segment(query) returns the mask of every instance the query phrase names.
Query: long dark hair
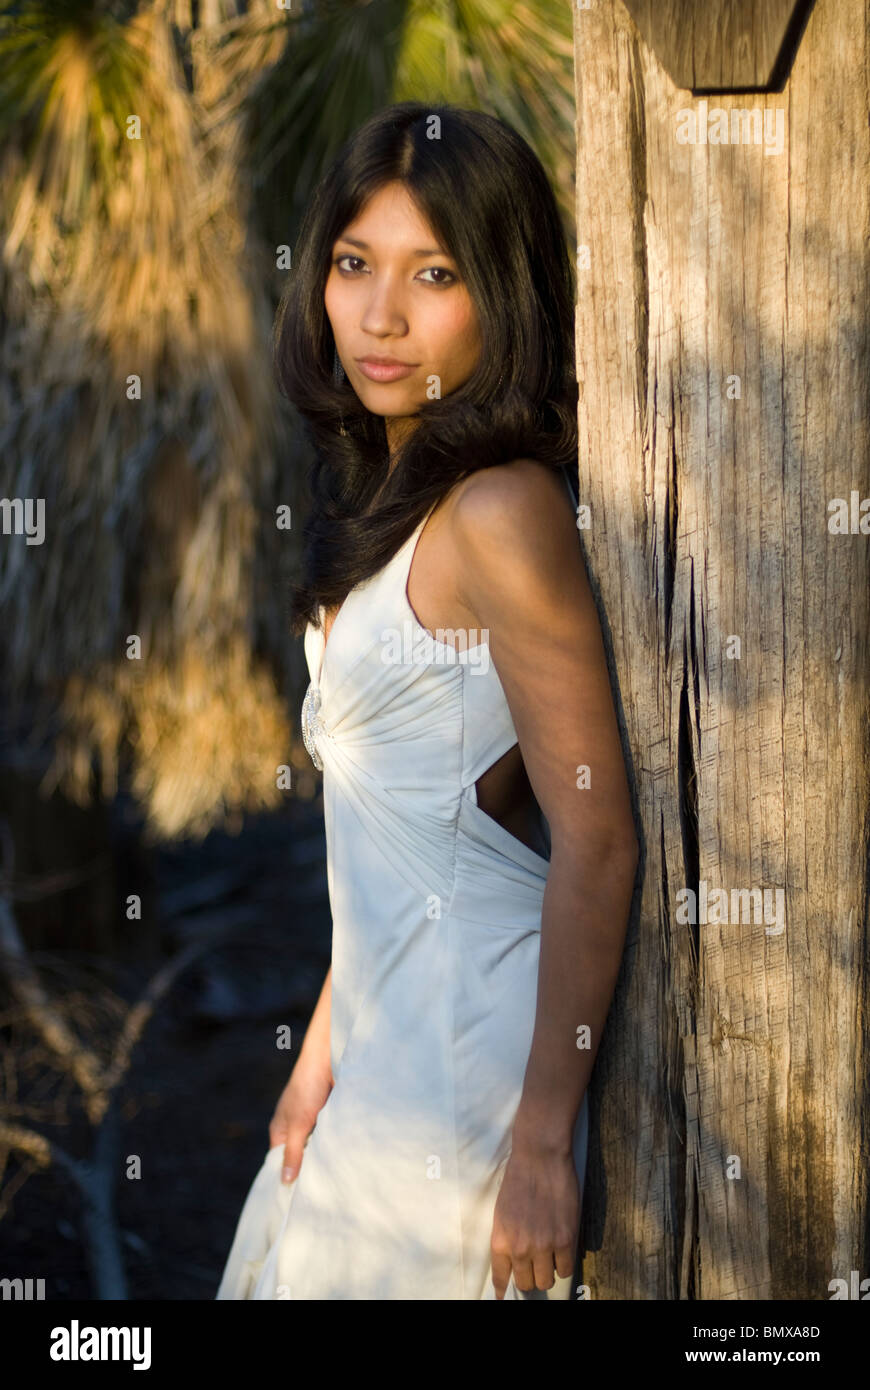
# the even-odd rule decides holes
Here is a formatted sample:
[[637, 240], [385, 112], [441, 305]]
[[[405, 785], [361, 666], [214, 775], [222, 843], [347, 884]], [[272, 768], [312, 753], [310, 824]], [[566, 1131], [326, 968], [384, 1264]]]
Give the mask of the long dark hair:
[[[352, 136], [316, 189], [300, 228], [297, 258], [275, 322], [275, 361], [281, 389], [306, 420], [315, 455], [307, 477], [310, 507], [303, 533], [303, 572], [290, 601], [290, 623], [295, 634], [320, 621], [316, 605], [335, 608], [356, 585], [383, 569], [431, 506], [473, 471], [528, 456], [557, 468], [577, 463], [577, 386], [574, 363], [574, 274], [554, 194], [538, 157], [514, 130], [490, 114], [448, 106], [404, 101], [373, 116]], [[400, 448], [391, 473], [384, 419], [366, 410], [346, 379], [339, 385], [334, 379], [335, 343], [323, 300], [334, 243], [374, 193], [390, 181], [404, 184], [466, 281], [480, 321], [483, 347], [475, 370], [461, 388], [419, 407], [417, 426]]]

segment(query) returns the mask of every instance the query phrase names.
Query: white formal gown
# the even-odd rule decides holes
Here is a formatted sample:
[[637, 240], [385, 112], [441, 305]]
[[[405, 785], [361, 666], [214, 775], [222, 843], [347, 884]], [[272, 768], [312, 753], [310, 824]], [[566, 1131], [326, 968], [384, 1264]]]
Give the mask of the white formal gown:
[[[493, 1211], [509, 1150], [535, 1019], [542, 902], [549, 864], [477, 806], [475, 782], [518, 740], [506, 699], [485, 640], [465, 649], [437, 641], [420, 626], [407, 598], [407, 583], [414, 551], [428, 514], [385, 567], [347, 595], [324, 646], [323, 632], [309, 623], [304, 644], [311, 684], [302, 710], [306, 745], [323, 772], [328, 887], [332, 918], [331, 1066], [335, 1084], [307, 1142], [299, 1175], [289, 1186], [281, 1182], [283, 1144], [270, 1149], [247, 1195], [217, 1295], [218, 1300], [494, 1300], [490, 1260]], [[582, 1192], [587, 1153], [588, 1099], [584, 1097], [574, 1132], [574, 1162]], [[510, 1279], [505, 1298], [569, 1299], [572, 1279], [558, 1276], [551, 1290], [522, 1293]]]

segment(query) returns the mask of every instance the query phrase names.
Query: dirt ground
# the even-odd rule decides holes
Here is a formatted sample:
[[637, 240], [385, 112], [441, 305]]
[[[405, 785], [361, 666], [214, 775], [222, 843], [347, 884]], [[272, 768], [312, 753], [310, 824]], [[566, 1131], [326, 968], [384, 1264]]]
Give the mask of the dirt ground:
[[[228, 933], [183, 973], [144, 1035], [123, 1091], [116, 1200], [130, 1300], [213, 1300], [246, 1192], [268, 1149], [268, 1121], [293, 1064], [329, 964], [330, 928], [321, 801], [291, 802], [280, 814], [246, 820], [240, 836], [212, 834], [203, 843], [154, 852], [151, 861], [162, 908], [157, 959], [122, 972], [124, 981], [142, 982], [182, 945], [222, 924]], [[82, 1240], [81, 1202], [71, 1179], [58, 1169], [32, 1171], [23, 1183], [20, 1161], [10, 1155], [0, 1182], [8, 1206], [0, 1221], [0, 1277], [44, 1278], [46, 1299], [94, 1298], [88, 1259]], [[92, 1137], [83, 1114], [73, 1104], [66, 1124], [39, 1127], [76, 1156], [87, 1157]], [[291, 1027], [292, 1052], [278, 1050], [275, 1031], [283, 1024]], [[141, 1178], [126, 1177], [129, 1155], [141, 1157]]]

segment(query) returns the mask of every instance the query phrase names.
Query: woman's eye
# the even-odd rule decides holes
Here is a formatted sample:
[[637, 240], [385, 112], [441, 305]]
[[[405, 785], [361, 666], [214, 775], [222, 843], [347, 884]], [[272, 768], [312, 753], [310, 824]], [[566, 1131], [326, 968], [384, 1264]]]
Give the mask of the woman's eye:
[[432, 266], [425, 269], [421, 274], [426, 274], [432, 271], [440, 276], [448, 277], [445, 279], [438, 279], [426, 282], [438, 285], [447, 285], [455, 281], [456, 276], [445, 267]]
[[[343, 275], [354, 275], [367, 264], [361, 257], [345, 253], [334, 258], [333, 263]], [[421, 271], [420, 276], [433, 275], [439, 278], [426, 280], [426, 283], [441, 286], [447, 286], [457, 281], [457, 276], [446, 267], [432, 266]], [[347, 266], [341, 263], [350, 262], [355, 263]]]

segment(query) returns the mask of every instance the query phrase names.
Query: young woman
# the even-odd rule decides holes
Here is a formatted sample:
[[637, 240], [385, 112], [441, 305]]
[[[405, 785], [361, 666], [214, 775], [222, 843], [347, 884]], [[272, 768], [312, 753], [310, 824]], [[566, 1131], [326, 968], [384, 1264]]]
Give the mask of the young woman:
[[302, 714], [305, 742], [323, 777], [333, 942], [331, 970], [269, 1130], [271, 1147], [247, 1197], [218, 1294], [221, 1299], [407, 1299], [568, 1298], [571, 1292], [588, 1136], [587, 1086], [618, 973], [638, 853], [600, 629], [580, 551], [567, 473], [577, 453], [572, 270], [551, 189], [537, 157], [509, 126], [481, 113], [405, 102], [371, 118], [347, 145], [315, 194], [300, 234], [300, 252], [278, 321], [277, 358], [285, 390], [309, 424], [315, 447], [303, 572], [292, 610], [312, 678]]

